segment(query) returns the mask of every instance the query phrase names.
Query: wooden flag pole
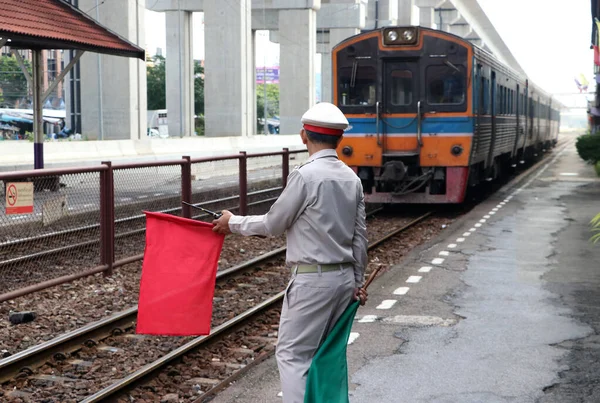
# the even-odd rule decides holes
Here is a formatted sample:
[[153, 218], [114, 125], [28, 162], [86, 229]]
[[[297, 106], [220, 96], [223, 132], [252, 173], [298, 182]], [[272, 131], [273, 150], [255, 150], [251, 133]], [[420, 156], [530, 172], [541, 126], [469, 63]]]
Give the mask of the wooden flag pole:
[[362, 288], [365, 290], [366, 290], [371, 283], [375, 278], [382, 266], [380, 266], [372, 272], [367, 280], [365, 284]]

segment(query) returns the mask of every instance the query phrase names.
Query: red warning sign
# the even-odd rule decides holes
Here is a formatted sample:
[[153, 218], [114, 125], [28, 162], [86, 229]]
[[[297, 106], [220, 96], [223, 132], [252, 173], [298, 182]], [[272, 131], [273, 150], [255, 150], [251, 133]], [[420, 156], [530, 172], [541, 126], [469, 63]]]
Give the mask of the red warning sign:
[[6, 215], [17, 214], [22, 214], [33, 213], [33, 182], [17, 182], [15, 183], [7, 183], [6, 190]]

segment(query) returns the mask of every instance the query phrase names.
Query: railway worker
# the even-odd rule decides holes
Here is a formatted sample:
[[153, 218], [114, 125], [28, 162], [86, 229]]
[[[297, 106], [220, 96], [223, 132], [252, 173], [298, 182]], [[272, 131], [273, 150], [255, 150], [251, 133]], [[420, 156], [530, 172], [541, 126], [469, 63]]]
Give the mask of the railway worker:
[[348, 124], [347, 119], [335, 105], [328, 103], [319, 103], [307, 111], [302, 118], [303, 128], [299, 134], [309, 153], [309, 159], [290, 173], [287, 186], [267, 214], [255, 216], [237, 216], [228, 211], [223, 211], [222, 217], [214, 221], [213, 231], [224, 234], [237, 233], [246, 236], [258, 235], [277, 236], [287, 232], [287, 264], [293, 272], [285, 294], [280, 320], [276, 357], [280, 374], [284, 403], [303, 403], [308, 370], [315, 352], [352, 300], [360, 300], [361, 306], [367, 301], [367, 292], [362, 288], [367, 257], [367, 247], [365, 207], [361, 182], [355, 173], [337, 158], [336, 149]]

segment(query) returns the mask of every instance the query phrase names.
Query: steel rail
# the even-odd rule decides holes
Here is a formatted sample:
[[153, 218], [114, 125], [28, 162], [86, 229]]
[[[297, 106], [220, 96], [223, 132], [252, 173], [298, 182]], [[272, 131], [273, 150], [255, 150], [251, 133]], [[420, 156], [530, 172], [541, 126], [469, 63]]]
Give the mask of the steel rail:
[[[0, 262], [0, 267], [22, 263], [28, 261], [51, 256], [65, 252], [76, 250], [89, 246], [100, 244], [101, 240], [99, 239], [92, 240], [75, 244], [38, 252], [5, 260]], [[121, 233], [115, 234], [114, 239], [124, 238], [145, 232], [146, 228], [142, 228], [133, 230]], [[248, 207], [260, 205], [265, 203], [274, 202], [277, 198], [275, 197], [248, 203]], [[201, 214], [191, 217], [194, 218], [201, 218], [206, 216], [206, 214]], [[201, 203], [199, 204], [213, 204], [217, 202], [210, 201]], [[137, 218], [142, 218], [146, 215], [141, 215]]]
[[[54, 237], [65, 235], [71, 235], [80, 232], [99, 228], [101, 224], [92, 224], [76, 228], [52, 232], [38, 236], [24, 238], [8, 241], [0, 242], [0, 248], [11, 246], [19, 245], [24, 243], [38, 241]], [[217, 203], [221, 203], [238, 199], [240, 195], [234, 195], [223, 198], [201, 202], [196, 204], [204, 205], [208, 205]], [[115, 224], [119, 224], [137, 220], [144, 218], [145, 214], [138, 214], [133, 216], [117, 219], [115, 220]], [[282, 187], [275, 187], [248, 193], [249, 197], [282, 190]], [[157, 211], [163, 213], [170, 213], [178, 211], [182, 209], [181, 207], [176, 207]], [[124, 206], [115, 206], [118, 207], [128, 207], [144, 203], [144, 201], [138, 201], [140, 202], [127, 204]], [[163, 198], [159, 200], [166, 200], [170, 198], [178, 198], [177, 194], [171, 197]], [[83, 210], [82, 214], [89, 213]]]

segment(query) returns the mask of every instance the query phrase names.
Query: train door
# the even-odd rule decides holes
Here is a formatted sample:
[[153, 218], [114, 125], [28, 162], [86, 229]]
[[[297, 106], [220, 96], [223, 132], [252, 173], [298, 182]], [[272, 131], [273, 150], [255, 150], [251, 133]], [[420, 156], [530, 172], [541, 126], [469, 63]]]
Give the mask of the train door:
[[520, 135], [520, 112], [519, 110], [521, 105], [520, 102], [520, 85], [517, 84], [516, 91], [516, 103], [514, 112], [516, 116], [516, 133], [514, 145], [512, 155], [512, 167], [516, 166], [517, 153]]
[[520, 163], [523, 164], [525, 161], [525, 152], [527, 144], [527, 140], [530, 127], [528, 116], [529, 114], [529, 103], [528, 101], [529, 97], [529, 93], [528, 80], [526, 80], [525, 89], [523, 96], [522, 114], [523, 118], [524, 126], [523, 140], [521, 145], [522, 151]]
[[491, 104], [491, 122], [492, 130], [489, 148], [488, 155], [485, 166], [486, 166], [486, 177], [489, 178], [492, 174], [493, 165], [494, 161], [494, 152], [496, 140], [497, 131], [496, 124], [496, 117], [498, 105], [498, 94], [496, 74], [495, 72], [492, 72], [491, 94], [490, 98]]
[[529, 126], [529, 134], [530, 142], [529, 147], [534, 142], [533, 138], [534, 134], [534, 117], [535, 113], [534, 102], [533, 97], [530, 97], [529, 100], [528, 116]]
[[475, 109], [476, 111], [475, 132], [472, 146], [473, 148], [472, 155], [477, 155], [479, 150], [481, 140], [482, 132], [482, 116], [486, 114], [485, 109], [485, 93], [486, 80], [481, 65], [477, 65], [477, 69], [476, 82], [477, 84], [475, 89], [476, 99]]
[[397, 156], [401, 154], [406, 156], [419, 154], [420, 144], [418, 121], [415, 117], [419, 111], [420, 105], [419, 91], [420, 85], [420, 77], [417, 60], [393, 60], [384, 62], [383, 97], [383, 103], [380, 110], [383, 114], [384, 121], [380, 126], [381, 136], [379, 140], [384, 156]]
[[537, 99], [536, 108], [536, 138], [535, 142], [536, 146], [535, 155], [536, 157], [538, 153], [538, 144], [540, 140], [541, 131], [540, 122], [541, 124], [540, 119], [542, 112], [542, 106], [540, 102], [540, 98], [538, 95]]

